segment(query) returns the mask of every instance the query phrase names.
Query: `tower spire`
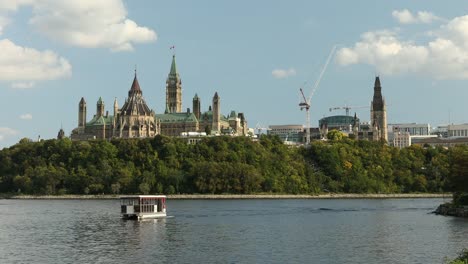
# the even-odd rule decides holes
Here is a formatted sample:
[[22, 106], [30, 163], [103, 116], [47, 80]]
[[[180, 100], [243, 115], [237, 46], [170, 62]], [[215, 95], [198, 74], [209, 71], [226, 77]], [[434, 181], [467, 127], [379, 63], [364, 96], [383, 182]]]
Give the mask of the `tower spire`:
[[374, 92], [373, 99], [371, 105], [371, 120], [373, 129], [377, 136], [374, 138], [388, 141], [387, 128], [387, 118], [385, 101], [382, 95], [382, 89], [380, 80], [379, 76], [376, 76], [374, 84]]
[[129, 92], [129, 96], [130, 98], [133, 93], [138, 93], [142, 94], [142, 93], [137, 77], [137, 70], [135, 65], [135, 67], [134, 80], [133, 80], [131, 88]]
[[174, 53], [173, 56], [171, 66], [170, 73], [169, 75], [173, 76], [178, 77], [178, 73], [176, 64], [175, 55]]
[[170, 71], [167, 78], [166, 83], [166, 109], [171, 113], [178, 113], [182, 112], [182, 85], [180, 77], [177, 68], [175, 59], [175, 55], [174, 53], [172, 60]]

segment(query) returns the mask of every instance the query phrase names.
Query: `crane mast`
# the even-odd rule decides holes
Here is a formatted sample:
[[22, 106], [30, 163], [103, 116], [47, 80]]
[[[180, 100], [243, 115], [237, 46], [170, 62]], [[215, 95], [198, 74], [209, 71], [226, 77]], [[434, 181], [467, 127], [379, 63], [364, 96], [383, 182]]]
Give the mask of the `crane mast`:
[[310, 100], [308, 101], [307, 101], [302, 88], [300, 88], [300, 91], [302, 95], [304, 101], [299, 104], [301, 110], [306, 109], [306, 145], [309, 145], [310, 143], [310, 111], [309, 113], [310, 107], [310, 103], [309, 105]]

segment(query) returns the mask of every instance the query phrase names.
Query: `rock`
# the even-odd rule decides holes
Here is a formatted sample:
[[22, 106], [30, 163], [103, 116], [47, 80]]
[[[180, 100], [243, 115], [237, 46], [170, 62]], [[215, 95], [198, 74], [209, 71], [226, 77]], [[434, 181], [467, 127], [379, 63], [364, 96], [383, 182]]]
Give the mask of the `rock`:
[[463, 217], [468, 217], [468, 206], [457, 206], [450, 203], [445, 203], [447, 204], [442, 204], [437, 208], [435, 212], [436, 214], [452, 216]]

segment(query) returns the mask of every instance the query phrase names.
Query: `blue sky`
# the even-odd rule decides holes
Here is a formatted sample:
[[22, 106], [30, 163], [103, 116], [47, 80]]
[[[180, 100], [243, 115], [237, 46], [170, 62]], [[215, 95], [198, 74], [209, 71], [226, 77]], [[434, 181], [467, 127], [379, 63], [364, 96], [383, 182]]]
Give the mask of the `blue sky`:
[[[305, 124], [305, 113], [299, 110], [299, 89], [306, 80], [305, 90], [308, 95], [332, 47], [338, 45], [337, 51], [312, 99], [311, 122], [315, 127], [321, 117], [333, 114], [344, 114], [344, 110], [329, 112], [329, 108], [347, 105], [368, 106], [371, 100], [375, 75], [380, 74], [384, 95], [388, 103], [388, 123], [405, 122], [429, 123], [433, 126], [449, 123], [468, 123], [468, 1], [452, 1], [448, 4], [438, 1], [225, 1], [164, 1], [144, 0], [132, 1], [110, 0], [101, 1], [85, 0], [7, 0], [0, 3], [0, 148], [14, 144], [22, 138], [54, 138], [62, 125], [67, 135], [77, 126], [78, 101], [84, 96], [88, 105], [88, 120], [94, 115], [96, 102], [101, 95], [110, 113], [114, 97], [122, 105], [132, 82], [134, 69], [137, 64], [139, 82], [148, 105], [159, 114], [165, 109], [165, 80], [169, 72], [172, 53], [169, 47], [175, 44], [177, 62], [183, 85], [183, 109], [190, 107], [195, 92], [201, 97], [202, 110], [207, 110], [215, 91], [221, 96], [221, 111], [226, 114], [233, 110], [245, 113], [250, 127], [284, 124]], [[369, 120], [369, 110], [365, 108], [353, 109], [362, 120]]]

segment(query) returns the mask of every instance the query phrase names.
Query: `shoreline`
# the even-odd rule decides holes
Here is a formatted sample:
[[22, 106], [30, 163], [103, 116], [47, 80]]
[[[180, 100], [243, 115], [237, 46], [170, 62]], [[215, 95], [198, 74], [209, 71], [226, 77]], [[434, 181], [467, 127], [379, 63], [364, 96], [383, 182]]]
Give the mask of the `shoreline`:
[[[327, 194], [309, 195], [277, 194], [196, 194], [187, 194], [167, 195], [168, 200], [229, 200], [252, 199], [407, 199], [430, 198], [453, 198], [451, 193], [436, 194], [432, 193], [416, 193], [414, 194]], [[108, 200], [119, 199], [121, 195], [36, 195], [14, 195], [7, 197], [0, 197], [0, 199], [18, 199], [41, 200]]]

